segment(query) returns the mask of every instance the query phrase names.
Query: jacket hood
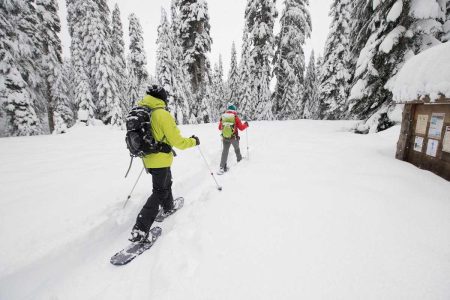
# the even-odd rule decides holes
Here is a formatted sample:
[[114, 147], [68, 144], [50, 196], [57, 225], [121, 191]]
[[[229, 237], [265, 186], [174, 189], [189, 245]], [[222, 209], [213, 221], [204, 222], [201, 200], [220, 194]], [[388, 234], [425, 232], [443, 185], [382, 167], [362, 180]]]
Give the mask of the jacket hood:
[[138, 102], [138, 105], [147, 107], [151, 109], [161, 108], [165, 108], [166, 106], [165, 102], [162, 100], [157, 98], [150, 95], [146, 95], [143, 99]]

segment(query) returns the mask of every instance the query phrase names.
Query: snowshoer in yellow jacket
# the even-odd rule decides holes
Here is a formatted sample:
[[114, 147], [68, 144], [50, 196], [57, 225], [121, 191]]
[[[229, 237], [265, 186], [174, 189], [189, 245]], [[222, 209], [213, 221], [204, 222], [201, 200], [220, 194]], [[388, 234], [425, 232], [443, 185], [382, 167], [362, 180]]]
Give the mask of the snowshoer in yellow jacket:
[[[129, 240], [133, 242], [141, 242], [147, 240], [151, 226], [159, 213], [163, 218], [171, 214], [177, 210], [182, 203], [173, 198], [171, 186], [172, 184], [171, 166], [173, 161], [173, 153], [161, 153], [149, 154], [143, 158], [145, 167], [152, 176], [153, 188], [153, 192], [138, 215]], [[138, 106], [144, 106], [152, 109], [151, 120], [151, 126], [152, 134], [156, 141], [165, 143], [172, 147], [183, 150], [200, 144], [198, 137], [194, 136], [187, 138], [182, 137], [174, 119], [170, 113], [166, 110], [167, 102], [167, 92], [161, 87], [154, 85], [148, 88], [147, 94], [142, 100], [138, 102]]]

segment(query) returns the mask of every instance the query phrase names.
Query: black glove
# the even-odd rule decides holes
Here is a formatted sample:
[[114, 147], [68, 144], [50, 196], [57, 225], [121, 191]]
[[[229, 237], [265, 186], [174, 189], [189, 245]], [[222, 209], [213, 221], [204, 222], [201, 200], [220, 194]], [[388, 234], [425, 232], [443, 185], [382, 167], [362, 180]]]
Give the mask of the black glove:
[[200, 145], [200, 141], [198, 137], [194, 135], [192, 135], [191, 138], [195, 139], [196, 143], [196, 146]]
[[249, 123], [246, 121], [243, 123], [248, 127], [249, 127]]

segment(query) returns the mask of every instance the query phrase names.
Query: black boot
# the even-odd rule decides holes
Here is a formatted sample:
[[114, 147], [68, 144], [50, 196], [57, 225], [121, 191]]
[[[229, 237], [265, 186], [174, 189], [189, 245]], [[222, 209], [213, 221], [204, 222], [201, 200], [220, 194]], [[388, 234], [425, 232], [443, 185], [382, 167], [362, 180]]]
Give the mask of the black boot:
[[131, 237], [128, 240], [134, 243], [140, 243], [149, 242], [148, 239], [148, 233], [145, 232], [141, 230], [134, 228], [131, 233]]

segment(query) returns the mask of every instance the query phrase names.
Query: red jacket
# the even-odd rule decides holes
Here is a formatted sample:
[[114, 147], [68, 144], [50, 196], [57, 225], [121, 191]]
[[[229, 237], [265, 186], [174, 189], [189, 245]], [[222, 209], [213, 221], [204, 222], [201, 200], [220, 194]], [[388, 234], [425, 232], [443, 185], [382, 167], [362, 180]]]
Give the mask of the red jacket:
[[[248, 125], [247, 125], [241, 121], [239, 117], [238, 118], [237, 113], [238, 112], [229, 110], [225, 112], [227, 113], [234, 114], [235, 116], [235, 122], [234, 133], [237, 137], [238, 135], [238, 129], [241, 131], [246, 130], [244, 129], [248, 128]], [[219, 125], [219, 130], [221, 130], [223, 129], [222, 120], [220, 120]]]

